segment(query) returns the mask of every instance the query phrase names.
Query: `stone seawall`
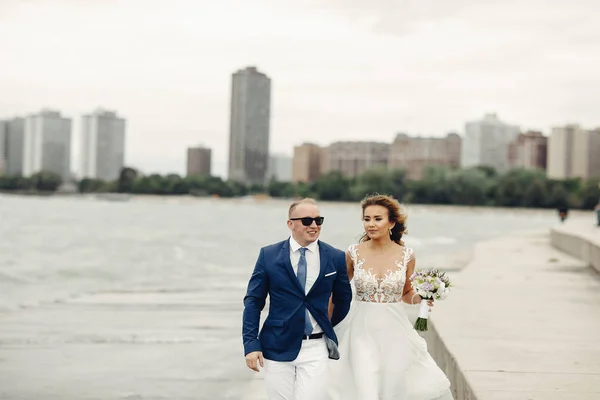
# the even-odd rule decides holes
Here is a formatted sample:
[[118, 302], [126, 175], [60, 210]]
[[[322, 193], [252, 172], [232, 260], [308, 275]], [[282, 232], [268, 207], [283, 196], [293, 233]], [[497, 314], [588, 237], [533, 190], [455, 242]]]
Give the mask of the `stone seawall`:
[[551, 241], [553, 246], [587, 263], [600, 273], [600, 227], [594, 225], [592, 221], [577, 219], [579, 220], [570, 221], [551, 230]]

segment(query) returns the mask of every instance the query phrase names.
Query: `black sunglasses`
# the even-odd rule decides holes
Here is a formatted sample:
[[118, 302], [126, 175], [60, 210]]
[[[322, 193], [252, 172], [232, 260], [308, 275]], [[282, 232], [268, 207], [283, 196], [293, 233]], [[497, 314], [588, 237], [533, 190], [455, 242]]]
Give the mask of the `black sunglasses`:
[[297, 220], [301, 220], [303, 225], [306, 226], [310, 226], [314, 220], [317, 226], [321, 226], [322, 225], [324, 221], [324, 217], [318, 217], [314, 218], [310, 217], [302, 217], [298, 218], [291, 218], [289, 219], [293, 221]]

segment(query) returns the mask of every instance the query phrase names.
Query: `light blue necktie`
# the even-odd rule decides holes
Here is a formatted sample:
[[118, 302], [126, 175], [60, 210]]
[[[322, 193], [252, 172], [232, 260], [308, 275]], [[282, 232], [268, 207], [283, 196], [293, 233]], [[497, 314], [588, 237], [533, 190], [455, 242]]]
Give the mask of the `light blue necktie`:
[[[305, 255], [307, 248], [300, 248], [300, 259], [298, 265], [297, 277], [300, 283], [303, 290], [305, 290], [307, 274], [307, 263]], [[304, 334], [309, 336], [312, 332], [313, 328], [311, 323], [308, 309], [305, 309], [305, 313]]]

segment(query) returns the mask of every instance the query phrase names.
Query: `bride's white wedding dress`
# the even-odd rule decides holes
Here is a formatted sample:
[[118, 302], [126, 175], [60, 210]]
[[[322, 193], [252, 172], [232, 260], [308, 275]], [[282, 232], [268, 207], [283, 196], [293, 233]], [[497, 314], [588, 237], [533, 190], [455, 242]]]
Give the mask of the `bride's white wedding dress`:
[[366, 261], [358, 255], [356, 244], [347, 249], [354, 263], [354, 283], [356, 291], [349, 314], [335, 329], [339, 344], [340, 360], [330, 362], [329, 397], [333, 400], [452, 400], [450, 382], [428, 353], [425, 340], [416, 332], [408, 318], [401, 297], [406, 279], [407, 265], [413, 250], [405, 247], [403, 259], [396, 262], [384, 277], [377, 277], [369, 270], [362, 269]]

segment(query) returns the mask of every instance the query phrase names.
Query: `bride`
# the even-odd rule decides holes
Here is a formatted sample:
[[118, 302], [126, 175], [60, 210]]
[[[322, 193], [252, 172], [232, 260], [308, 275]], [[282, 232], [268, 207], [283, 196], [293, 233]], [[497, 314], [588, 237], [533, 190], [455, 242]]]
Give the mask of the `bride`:
[[402, 302], [410, 304], [419, 304], [422, 298], [412, 290], [409, 278], [415, 269], [415, 256], [413, 250], [405, 246], [401, 239], [406, 230], [406, 215], [397, 201], [390, 196], [376, 195], [364, 199], [361, 203], [365, 233], [358, 244], [350, 246], [346, 255], [349, 279], [354, 281], [356, 292], [349, 315], [335, 328], [339, 343], [340, 360], [330, 363], [329, 395], [331, 400], [452, 400], [449, 381], [428, 353], [425, 341], [414, 329], [408, 319]]

